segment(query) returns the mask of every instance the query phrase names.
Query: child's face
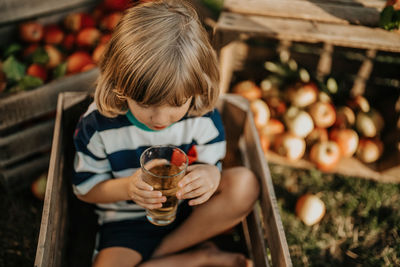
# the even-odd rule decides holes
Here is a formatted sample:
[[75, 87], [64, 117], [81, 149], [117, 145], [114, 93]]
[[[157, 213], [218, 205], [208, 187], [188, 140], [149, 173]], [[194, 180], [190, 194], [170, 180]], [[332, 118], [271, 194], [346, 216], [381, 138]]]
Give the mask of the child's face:
[[139, 104], [133, 100], [128, 99], [128, 105], [130, 110], [136, 119], [151, 129], [156, 130], [161, 130], [180, 120], [187, 112], [190, 106], [192, 96], [182, 106], [176, 107], [168, 105], [154, 106], [144, 106]]

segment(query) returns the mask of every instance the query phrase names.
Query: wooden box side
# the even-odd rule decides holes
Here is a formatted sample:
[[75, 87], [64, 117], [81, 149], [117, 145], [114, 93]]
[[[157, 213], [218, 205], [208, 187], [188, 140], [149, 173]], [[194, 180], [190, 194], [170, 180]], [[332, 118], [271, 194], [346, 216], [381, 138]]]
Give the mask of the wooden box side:
[[[72, 163], [71, 141], [66, 140], [72, 140], [73, 129], [79, 114], [86, 108], [89, 95], [88, 93], [61, 93], [58, 98], [56, 119], [55, 123], [50, 161], [46, 188], [46, 192], [43, 209], [39, 238], [34, 266], [42, 267], [49, 266], [66, 266], [67, 262], [67, 251], [70, 214], [70, 204], [69, 197], [71, 193], [70, 186], [68, 179], [71, 171], [70, 167]], [[73, 117], [67, 113], [74, 113]]]
[[[247, 245], [257, 266], [269, 266], [268, 253], [270, 250], [272, 266], [292, 266], [287, 243], [281, 220], [269, 171], [267, 164], [261, 151], [257, 133], [247, 100], [235, 95], [227, 94], [221, 97], [224, 101], [224, 107], [222, 115], [225, 123], [227, 139], [231, 141], [228, 145], [228, 151], [234, 155], [240, 153], [242, 158], [244, 165], [253, 171], [259, 179], [261, 189], [260, 198], [253, 210], [243, 223], [244, 230], [247, 240]], [[266, 239], [268, 246], [266, 246], [265, 239]]]

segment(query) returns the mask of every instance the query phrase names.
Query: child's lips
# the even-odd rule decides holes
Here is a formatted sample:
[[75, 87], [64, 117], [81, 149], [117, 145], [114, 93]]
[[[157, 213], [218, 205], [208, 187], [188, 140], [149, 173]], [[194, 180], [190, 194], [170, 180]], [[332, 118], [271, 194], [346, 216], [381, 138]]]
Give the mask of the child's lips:
[[165, 126], [153, 126], [153, 128], [157, 130], [161, 130], [167, 127]]

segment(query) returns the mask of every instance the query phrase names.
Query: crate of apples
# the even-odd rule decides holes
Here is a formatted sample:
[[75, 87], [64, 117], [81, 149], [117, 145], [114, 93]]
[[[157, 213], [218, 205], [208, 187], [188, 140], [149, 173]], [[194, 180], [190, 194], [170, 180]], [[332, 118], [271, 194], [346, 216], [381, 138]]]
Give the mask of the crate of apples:
[[[367, 99], [361, 95], [347, 98], [344, 105], [335, 105], [329, 88], [321, 88], [320, 83], [312, 80], [305, 69], [299, 69], [295, 63], [290, 61], [285, 63], [279, 62], [266, 62], [265, 67], [274, 73], [258, 84], [249, 80], [241, 81], [233, 86], [232, 92], [240, 95], [248, 99], [259, 135], [262, 148], [266, 154], [268, 151], [278, 154], [289, 162], [293, 162], [304, 159], [314, 164], [318, 169], [328, 172], [333, 171], [342, 158], [356, 157], [364, 163], [371, 163], [376, 161], [381, 157], [383, 150], [383, 143], [380, 138], [380, 134], [384, 126], [383, 116], [375, 109], [371, 107]], [[336, 85], [331, 79], [328, 84], [333, 91], [337, 89]], [[282, 73], [286, 73], [287, 77], [283, 77]]]
[[95, 68], [101, 57], [104, 49], [121, 17], [124, 10], [141, 1], [121, 0], [117, 1], [105, 0], [89, 12], [73, 12], [60, 19], [59, 23], [44, 25], [38, 20], [26, 21], [18, 24], [17, 39], [3, 48], [0, 63], [0, 92], [15, 92], [33, 89], [60, 77], [86, 71]]

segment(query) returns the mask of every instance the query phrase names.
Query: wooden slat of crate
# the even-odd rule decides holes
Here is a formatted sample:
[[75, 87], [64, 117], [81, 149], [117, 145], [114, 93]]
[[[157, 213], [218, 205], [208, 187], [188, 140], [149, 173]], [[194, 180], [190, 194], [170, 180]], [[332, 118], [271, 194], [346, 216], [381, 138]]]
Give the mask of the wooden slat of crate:
[[400, 52], [400, 34], [389, 32], [382, 29], [355, 25], [346, 25], [323, 23], [318, 23], [311, 21], [285, 18], [281, 18], [253, 15], [245, 15], [228, 12], [222, 12], [216, 26], [215, 43], [217, 50], [241, 36], [263, 36], [283, 40], [314, 43], [323, 42], [338, 46], [350, 47], [362, 49], [370, 49], [396, 52]]
[[98, 68], [74, 75], [61, 78], [53, 81], [34, 90], [20, 93], [6, 97], [0, 99], [0, 132], [1, 132], [20, 123], [49, 113], [56, 110], [57, 101], [57, 97], [60, 92], [67, 91], [88, 91], [93, 89], [94, 83], [98, 75]]
[[53, 130], [54, 128], [54, 120], [49, 120], [49, 121], [35, 125], [34, 126], [23, 131], [18, 131], [17, 133], [9, 135], [6, 137], [0, 137], [0, 168], [5, 167], [37, 153], [40, 152], [50, 150]]
[[30, 18], [34, 18], [45, 14], [52, 13], [62, 10], [73, 9], [80, 6], [85, 5], [99, 3], [102, 1], [96, 0], [71, 0], [67, 1], [51, 0], [2, 0], [0, 3], [0, 24], [7, 24], [26, 19]]
[[63, 216], [67, 216], [66, 211], [67, 211], [66, 194], [66, 186], [62, 185], [66, 182], [60, 177], [63, 177], [64, 161], [64, 148], [62, 144], [63, 136], [63, 126], [62, 122], [63, 110], [63, 95], [59, 95], [58, 102], [56, 121], [54, 129], [54, 136], [52, 144], [52, 151], [50, 162], [43, 209], [41, 227], [41, 233], [39, 236], [38, 247], [37, 251], [40, 252], [46, 251], [47, 254], [41, 253], [37, 253], [34, 266], [61, 266], [61, 254], [65, 239], [63, 238], [66, 231]]
[[379, 19], [381, 10], [385, 2], [381, 2], [381, 7], [368, 7], [361, 5], [353, 5], [331, 2], [315, 1], [293, 0], [249, 0], [245, 1], [239, 0], [224, 0], [224, 10], [231, 12], [241, 14], [257, 15], [286, 18], [310, 20], [312, 21], [345, 24], [353, 24], [369, 26], [378, 26]]

